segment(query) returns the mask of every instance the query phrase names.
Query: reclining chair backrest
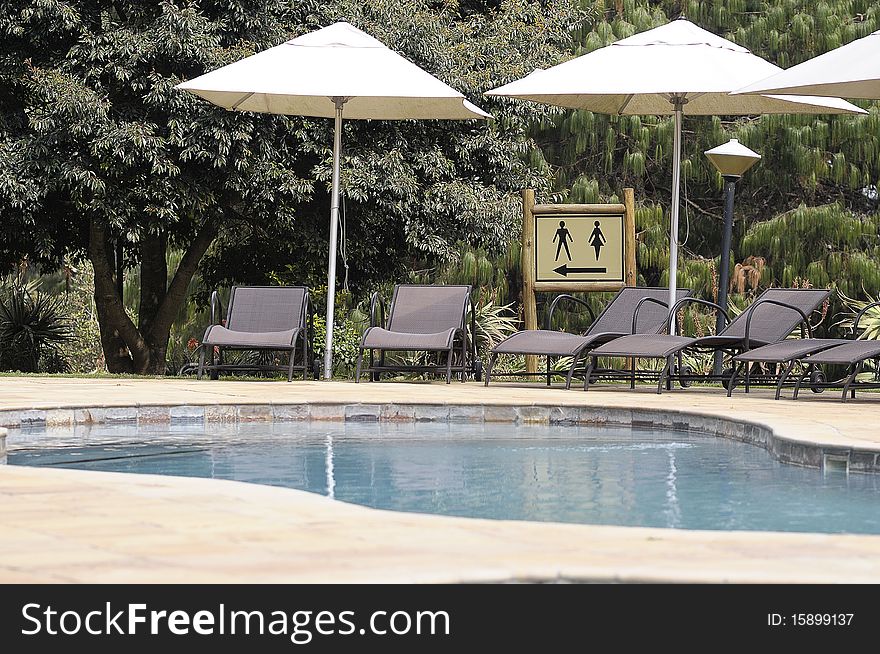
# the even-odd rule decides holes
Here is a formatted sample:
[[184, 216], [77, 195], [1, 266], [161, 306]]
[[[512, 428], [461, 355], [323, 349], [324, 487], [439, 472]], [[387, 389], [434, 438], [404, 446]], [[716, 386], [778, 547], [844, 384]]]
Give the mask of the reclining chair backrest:
[[776, 343], [787, 337], [803, 320], [801, 314], [795, 310], [770, 303], [757, 304], [762, 300], [772, 300], [796, 307], [809, 317], [828, 297], [832, 291], [825, 289], [770, 288], [766, 290], [748, 307], [733, 320], [722, 333], [723, 336], [733, 336], [745, 339], [745, 328], [749, 313], [754, 313], [750, 325], [749, 340], [759, 343]]
[[304, 325], [308, 292], [307, 287], [260, 286], [232, 287], [226, 325], [229, 330], [252, 333], [287, 331]]
[[444, 332], [452, 328], [465, 328], [465, 317], [469, 303], [472, 288], [468, 285], [397, 285], [394, 291], [388, 319], [388, 330], [397, 332], [423, 334]]
[[[637, 306], [643, 298], [648, 296], [667, 304], [669, 296], [669, 289], [658, 287], [625, 287], [609, 302], [591, 326], [586, 334], [611, 333], [630, 334], [633, 329], [633, 316]], [[659, 333], [665, 329], [669, 308], [652, 302], [645, 302], [639, 310], [636, 332], [646, 334]], [[677, 301], [689, 296], [692, 292], [688, 289], [677, 289], [676, 297]]]

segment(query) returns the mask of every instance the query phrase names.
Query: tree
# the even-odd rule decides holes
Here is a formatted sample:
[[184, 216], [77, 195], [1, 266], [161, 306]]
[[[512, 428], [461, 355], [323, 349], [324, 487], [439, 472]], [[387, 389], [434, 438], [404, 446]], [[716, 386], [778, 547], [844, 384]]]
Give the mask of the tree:
[[[876, 187], [880, 174], [880, 105], [872, 102], [857, 102], [871, 111], [867, 116], [779, 115], [734, 118], [685, 116], [681, 175], [685, 186], [682, 236], [686, 236], [679, 282], [712, 297], [722, 218], [722, 179], [701, 153], [734, 137], [764, 156], [738, 185], [733, 262], [755, 255], [767, 257], [766, 283], [787, 284], [797, 277], [819, 284], [836, 279], [817, 274], [825, 258], [810, 247], [796, 253], [788, 249], [756, 247], [775, 240], [794, 248], [796, 239], [813, 239], [827, 251], [860, 251], [862, 258], [873, 255], [875, 237], [854, 226], [877, 210]], [[538, 123], [534, 132], [543, 155], [556, 171], [555, 190], [575, 202], [594, 202], [617, 193], [623, 186], [634, 186], [642, 202], [636, 213], [640, 235], [638, 258], [640, 272], [648, 283], [666, 283], [668, 208], [671, 184], [673, 119], [644, 116], [607, 116], [584, 111], [568, 111]], [[755, 54], [786, 68], [880, 28], [880, 7], [868, 0], [810, 2], [798, 0], [670, 1], [626, 0], [607, 4], [602, 19], [580, 38], [579, 55], [630, 35], [655, 27], [683, 14], [702, 27], [749, 48]], [[814, 228], [792, 231], [805, 222], [780, 219], [763, 224], [775, 215], [795, 211], [800, 204], [819, 205], [834, 203], [835, 209], [797, 210], [796, 216], [829, 215], [830, 219], [817, 222], [828, 229], [818, 234]], [[861, 278], [856, 262], [861, 258], [846, 256], [838, 269], [841, 275]]]
[[[0, 247], [0, 266], [11, 266], [23, 256], [50, 268], [65, 259], [87, 257], [94, 266], [96, 303], [107, 367], [112, 372], [163, 373], [170, 327], [186, 297], [186, 289], [206, 254], [208, 280], [243, 278], [279, 267], [278, 257], [295, 256], [297, 277], [312, 282], [326, 261], [330, 133], [330, 121], [228, 112], [173, 89], [174, 84], [344, 17], [478, 101], [481, 91], [556, 59], [568, 44], [570, 30], [585, 16], [572, 5], [514, 0], [495, 3], [439, 3], [411, 0], [366, 5], [348, 0], [326, 3], [271, 0], [186, 0], [145, 3], [128, 0], [20, 0], [3, 3], [0, 13], [0, 79], [7, 91], [0, 100], [0, 214], [9, 237]], [[350, 231], [359, 244], [354, 260], [364, 282], [408, 265], [400, 250], [413, 249], [422, 257], [443, 257], [453, 251], [455, 241], [471, 238], [479, 245], [499, 247], [506, 239], [517, 211], [509, 192], [525, 184], [547, 187], [547, 170], [530, 166], [521, 156], [528, 148], [525, 132], [528, 119], [542, 115], [542, 109], [499, 103], [497, 119], [491, 126], [431, 123], [349, 123], [346, 129], [345, 189], [349, 207], [360, 218]], [[124, 270], [139, 267], [141, 291], [137, 316], [126, 314], [120, 291]], [[170, 248], [183, 251], [179, 266], [169, 275], [166, 262]]]
[[[460, 241], [498, 253], [518, 231], [521, 212], [518, 191], [527, 185], [549, 190], [550, 171], [542, 161], [527, 157], [534, 145], [525, 135], [531, 122], [548, 115], [551, 110], [537, 105], [483, 97], [482, 92], [556, 62], [571, 45], [571, 31], [592, 15], [565, 3], [512, 0], [497, 2], [426, 3], [420, 0], [402, 0], [390, 3], [365, 3], [346, 0], [331, 5], [322, 16], [322, 25], [344, 19], [371, 34], [466, 95], [471, 101], [492, 113], [495, 119], [486, 125], [454, 121], [347, 121], [344, 125], [342, 172], [343, 207], [346, 241], [352, 244], [341, 264], [353, 292], [358, 293], [413, 270], [433, 266], [458, 255]], [[331, 120], [310, 121], [311, 130], [301, 133], [301, 148], [316, 156], [314, 175], [320, 188], [299, 211], [310, 216], [292, 232], [270, 227], [220, 235], [228, 247], [214, 248], [206, 258], [202, 269], [209, 287], [231, 283], [230, 270], [252, 283], [266, 282], [270, 273], [287, 269], [286, 278], [319, 286], [325, 283], [332, 131]], [[269, 251], [262, 245], [268, 240], [276, 245]]]

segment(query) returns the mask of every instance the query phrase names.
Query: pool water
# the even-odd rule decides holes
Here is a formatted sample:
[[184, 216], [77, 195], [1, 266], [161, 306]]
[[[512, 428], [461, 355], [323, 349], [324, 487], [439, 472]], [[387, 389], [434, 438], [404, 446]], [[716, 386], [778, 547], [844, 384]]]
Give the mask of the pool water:
[[230, 425], [98, 426], [62, 431], [9, 431], [8, 464], [224, 479], [294, 488], [380, 509], [483, 518], [699, 529], [880, 533], [880, 476], [824, 472], [779, 463], [765, 451], [752, 445], [688, 433], [617, 428], [424, 423], [398, 425], [370, 423], [280, 423]]

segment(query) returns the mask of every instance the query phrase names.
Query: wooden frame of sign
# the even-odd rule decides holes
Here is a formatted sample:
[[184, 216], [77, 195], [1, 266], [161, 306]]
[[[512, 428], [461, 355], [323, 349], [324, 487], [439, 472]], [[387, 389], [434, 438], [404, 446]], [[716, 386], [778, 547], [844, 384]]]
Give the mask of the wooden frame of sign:
[[[538, 329], [536, 299], [535, 292], [599, 292], [616, 291], [626, 286], [636, 286], [636, 247], [633, 188], [625, 188], [623, 204], [535, 204], [534, 189], [522, 190], [523, 205], [522, 254], [523, 296], [524, 319], [526, 329]], [[622, 216], [622, 238], [619, 264], [622, 269], [613, 280], [584, 281], [577, 279], [566, 279], [567, 271], [559, 272], [560, 280], [548, 281], [543, 268], [544, 279], [538, 281], [538, 268], [536, 224], [539, 217], [552, 217], [563, 221], [568, 216], [573, 219], [616, 217], [618, 222]], [[537, 359], [533, 356], [526, 356], [526, 370], [530, 373], [537, 373]], [[568, 240], [565, 235], [563, 239], [553, 239], [557, 245], [556, 260], [560, 257], [560, 240]], [[595, 268], [570, 268], [574, 271], [588, 271], [601, 270]], [[568, 244], [566, 241], [565, 252], [571, 260]], [[565, 228], [565, 222], [559, 222], [560, 230]], [[599, 259], [599, 246], [596, 250], [596, 259]], [[600, 228], [597, 220], [595, 228]]]

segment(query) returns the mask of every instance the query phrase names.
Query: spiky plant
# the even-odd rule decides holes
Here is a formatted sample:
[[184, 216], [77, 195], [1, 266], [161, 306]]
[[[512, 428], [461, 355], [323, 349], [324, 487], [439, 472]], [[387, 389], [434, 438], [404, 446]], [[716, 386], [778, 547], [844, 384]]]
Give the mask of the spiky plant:
[[64, 310], [62, 300], [37, 291], [35, 284], [12, 284], [0, 293], [0, 369], [27, 372], [37, 372], [43, 359], [50, 358], [56, 362], [61, 360], [61, 345], [71, 340], [73, 336], [72, 326]]
[[[849, 311], [841, 313], [841, 319], [835, 324], [845, 330], [850, 330], [853, 326], [853, 322], [856, 316], [869, 305], [880, 300], [880, 296], [874, 297], [869, 297], [865, 300], [857, 300], [847, 296], [843, 293], [839, 292], [840, 299]], [[860, 320], [857, 329], [862, 331], [856, 336], [861, 339], [880, 339], [880, 306], [874, 306], [867, 310], [865, 314]]]
[[518, 330], [518, 319], [512, 308], [513, 304], [500, 305], [489, 299], [486, 303], [477, 306], [475, 319], [476, 331], [475, 340], [479, 351], [484, 352], [489, 350], [502, 340]]

